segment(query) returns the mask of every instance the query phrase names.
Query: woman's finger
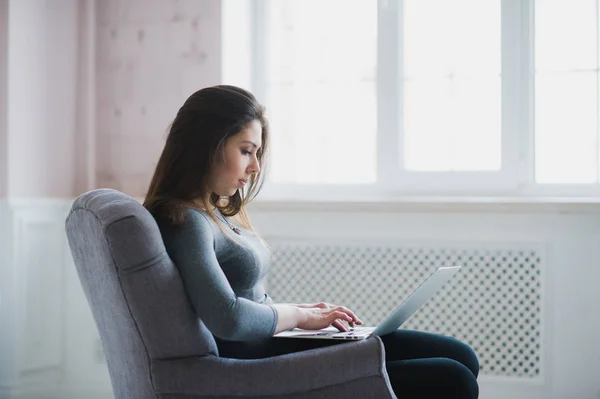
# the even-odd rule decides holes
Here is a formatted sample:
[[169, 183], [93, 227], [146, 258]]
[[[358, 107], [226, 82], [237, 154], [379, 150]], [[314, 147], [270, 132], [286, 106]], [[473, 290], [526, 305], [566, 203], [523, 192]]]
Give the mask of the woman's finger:
[[347, 308], [343, 306], [338, 306], [334, 309], [341, 311], [342, 311], [349, 315], [352, 319], [352, 321], [357, 323], [358, 324], [362, 324], [362, 322], [354, 313], [354, 312]]
[[340, 311], [333, 311], [335, 312], [331, 313], [329, 317], [330, 323], [331, 325], [335, 320], [339, 319], [342, 321], [350, 322], [352, 319], [349, 315], [344, 312]]
[[338, 319], [336, 319], [332, 324], [332, 326], [336, 328], [340, 331], [344, 331], [342, 332], [348, 331], [347, 327], [346, 326], [343, 322]]

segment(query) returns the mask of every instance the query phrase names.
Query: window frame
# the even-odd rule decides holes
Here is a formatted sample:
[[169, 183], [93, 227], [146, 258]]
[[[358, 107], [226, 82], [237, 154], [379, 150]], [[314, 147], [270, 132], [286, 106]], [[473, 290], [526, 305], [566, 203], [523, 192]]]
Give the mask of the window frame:
[[[400, 167], [403, 155], [402, 144], [402, 93], [403, 75], [401, 59], [403, 0], [378, 0], [377, 83], [377, 182], [370, 184], [282, 184], [267, 180], [259, 198], [269, 200], [345, 200], [349, 199], [375, 201], [413, 196], [518, 197], [600, 197], [600, 184], [543, 184], [535, 182], [534, 167], [535, 163], [534, 96], [535, 71], [534, 66], [534, 18], [535, 0], [501, 0], [501, 56], [502, 96], [501, 103], [502, 167], [501, 171], [449, 172], [425, 172], [407, 171]], [[265, 98], [265, 77], [269, 72], [265, 61], [268, 49], [262, 45], [267, 34], [265, 20], [267, 9], [266, 0], [249, 0], [251, 5], [251, 52], [254, 56], [248, 65], [251, 69], [249, 85], [258, 98]]]

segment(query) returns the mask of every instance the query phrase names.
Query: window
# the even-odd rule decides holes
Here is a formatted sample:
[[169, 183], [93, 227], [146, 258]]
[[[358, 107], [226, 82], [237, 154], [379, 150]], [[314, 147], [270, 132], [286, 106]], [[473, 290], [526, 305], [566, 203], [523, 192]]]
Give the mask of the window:
[[599, 193], [600, 158], [598, 84], [598, 0], [521, 0], [380, 0], [376, 2], [357, 0], [252, 0], [250, 8], [253, 44], [250, 87], [267, 106], [273, 132], [269, 192], [288, 192], [296, 196], [311, 192], [340, 194], [357, 193], [376, 198], [391, 197], [404, 194], [531, 195], [551, 193], [593, 195]]

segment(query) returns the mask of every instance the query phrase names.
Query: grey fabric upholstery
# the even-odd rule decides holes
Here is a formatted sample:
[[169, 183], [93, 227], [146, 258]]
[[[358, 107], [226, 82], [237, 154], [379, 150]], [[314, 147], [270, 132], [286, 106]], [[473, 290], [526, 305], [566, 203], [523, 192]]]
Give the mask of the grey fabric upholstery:
[[340, 395], [347, 398], [394, 398], [385, 369], [384, 348], [379, 338], [258, 360], [243, 360], [220, 358], [213, 337], [192, 309], [177, 270], [167, 254], [157, 226], [152, 216], [138, 201], [115, 190], [100, 189], [88, 192], [77, 198], [66, 221], [67, 237], [80, 280], [101, 337], [115, 398], [119, 399], [178, 398], [325, 398]]

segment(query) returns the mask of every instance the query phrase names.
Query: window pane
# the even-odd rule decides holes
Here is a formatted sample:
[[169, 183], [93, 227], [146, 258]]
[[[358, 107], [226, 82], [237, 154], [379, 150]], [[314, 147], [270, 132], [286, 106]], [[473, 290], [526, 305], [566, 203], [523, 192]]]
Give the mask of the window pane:
[[537, 183], [550, 183], [577, 184], [594, 183], [598, 181], [598, 43], [597, 35], [598, 9], [596, 0], [580, 0], [567, 2], [560, 0], [535, 0], [535, 65], [536, 69], [535, 88], [535, 178]]
[[557, 0], [535, 0], [535, 55], [537, 71], [591, 70], [597, 68], [597, 19], [596, 0], [577, 0], [573, 1]]
[[404, 72], [406, 77], [457, 75], [499, 75], [501, 67], [501, 36], [500, 0], [451, 0], [404, 0]]
[[404, 0], [404, 157], [406, 169], [417, 171], [488, 171], [501, 169], [501, 32], [500, 1], [462, 0]]
[[537, 183], [592, 183], [597, 181], [597, 89], [597, 74], [593, 72], [538, 74], [536, 81], [535, 154], [535, 175]]
[[376, 148], [375, 131], [376, 119], [374, 86], [370, 82], [349, 84], [329, 82], [320, 83], [316, 82], [302, 85], [280, 85], [271, 90], [271, 105], [268, 111], [268, 116], [272, 126], [273, 146], [271, 176], [273, 181], [281, 183], [366, 183], [375, 181], [376, 169]]
[[358, 0], [330, 0], [326, 1], [304, 0], [267, 0], [267, 30], [266, 93], [265, 100], [272, 129], [272, 165], [270, 177], [277, 183], [368, 183], [376, 181], [376, 91], [377, 3]]
[[500, 77], [484, 79], [426, 79], [406, 81], [405, 86], [404, 148], [405, 166], [408, 170], [421, 171], [472, 171], [499, 170], [501, 165]]

